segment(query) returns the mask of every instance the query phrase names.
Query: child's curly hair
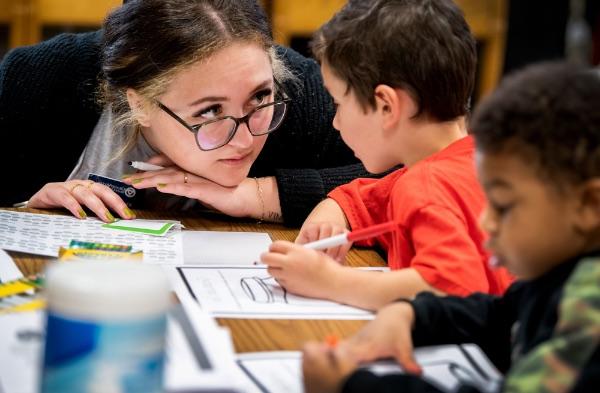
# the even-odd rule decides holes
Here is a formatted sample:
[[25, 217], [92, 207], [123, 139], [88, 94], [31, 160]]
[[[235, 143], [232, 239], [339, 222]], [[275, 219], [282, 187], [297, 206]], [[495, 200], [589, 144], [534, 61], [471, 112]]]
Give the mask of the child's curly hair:
[[559, 62], [550, 62], [531, 66], [506, 78], [492, 95], [481, 103], [476, 109], [470, 124], [471, 132], [475, 136], [477, 150], [485, 154], [504, 154], [515, 155], [535, 167], [541, 178], [556, 186], [561, 190], [600, 175], [600, 70]]

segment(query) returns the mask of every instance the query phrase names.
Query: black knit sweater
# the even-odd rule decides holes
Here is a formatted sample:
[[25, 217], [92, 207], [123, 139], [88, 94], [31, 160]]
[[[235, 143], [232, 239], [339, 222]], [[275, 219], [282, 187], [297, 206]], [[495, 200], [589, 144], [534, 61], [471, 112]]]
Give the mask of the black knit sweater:
[[[101, 77], [100, 50], [101, 31], [82, 34], [64, 34], [34, 46], [18, 48], [8, 53], [0, 65], [0, 142], [4, 148], [0, 158], [0, 163], [5, 170], [3, 187], [0, 192], [0, 207], [27, 199], [46, 183], [66, 179], [74, 167], [100, 116], [102, 108], [97, 102], [98, 81]], [[332, 128], [333, 106], [330, 98], [324, 89], [318, 65], [290, 49], [278, 46], [278, 51], [288, 66], [298, 77], [300, 83], [284, 83], [284, 88], [292, 100], [286, 119], [280, 128], [268, 138], [263, 150], [250, 172], [250, 176], [276, 176], [284, 220], [287, 225], [300, 224], [314, 206], [333, 188], [354, 178], [369, 175], [342, 141], [338, 132]]]

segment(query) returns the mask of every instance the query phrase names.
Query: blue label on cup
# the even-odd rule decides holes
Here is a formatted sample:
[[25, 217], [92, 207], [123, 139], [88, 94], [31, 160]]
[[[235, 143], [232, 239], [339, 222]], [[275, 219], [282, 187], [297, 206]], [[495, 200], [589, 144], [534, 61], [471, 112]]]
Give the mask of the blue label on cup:
[[46, 393], [71, 392], [162, 392], [166, 322], [164, 314], [155, 318], [122, 322], [94, 322], [67, 318], [48, 311], [48, 316], [41, 391]]

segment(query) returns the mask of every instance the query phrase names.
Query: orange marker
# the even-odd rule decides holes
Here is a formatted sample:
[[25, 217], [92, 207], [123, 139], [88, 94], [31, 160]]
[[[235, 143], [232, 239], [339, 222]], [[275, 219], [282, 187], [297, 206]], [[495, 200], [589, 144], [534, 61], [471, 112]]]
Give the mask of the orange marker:
[[332, 334], [325, 337], [325, 342], [330, 349], [335, 349], [337, 346], [339, 342], [339, 338], [335, 335]]

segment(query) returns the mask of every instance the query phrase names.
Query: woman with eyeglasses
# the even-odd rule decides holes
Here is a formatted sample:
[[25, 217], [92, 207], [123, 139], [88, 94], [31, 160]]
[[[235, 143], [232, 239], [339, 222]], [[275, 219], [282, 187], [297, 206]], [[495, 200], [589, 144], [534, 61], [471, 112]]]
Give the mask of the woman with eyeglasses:
[[[274, 45], [266, 17], [256, 0], [133, 0], [108, 15], [102, 30], [101, 45], [97, 43], [98, 34], [79, 35], [71, 46], [86, 40], [91, 51], [96, 46], [101, 52], [101, 92], [103, 107], [85, 149], [67, 181], [46, 184], [29, 199], [27, 206], [34, 208], [64, 207], [77, 217], [86, 218], [85, 207], [104, 221], [113, 221], [113, 213], [123, 218], [135, 217], [123, 200], [109, 187], [87, 180], [90, 173], [123, 180], [143, 195], [143, 208], [198, 210], [205, 206], [231, 216], [284, 222], [291, 225], [300, 223], [330, 189], [353, 178], [368, 175], [331, 126], [333, 107], [323, 88], [317, 64], [288, 49]], [[51, 107], [79, 116], [76, 102], [65, 110], [62, 96], [57, 96], [53, 102], [38, 107], [41, 112]], [[162, 166], [163, 169], [135, 173], [129, 165], [130, 161], [143, 161]], [[44, 134], [57, 126], [47, 119], [40, 119], [39, 139], [33, 148], [52, 137]], [[75, 85], [78, 90], [92, 90], [88, 80]], [[13, 51], [21, 55], [31, 53], [31, 47]], [[14, 53], [7, 55], [4, 63], [15, 60]], [[36, 123], [37, 119], [23, 119], [26, 124]], [[79, 67], [72, 67], [68, 72], [79, 73]], [[82, 50], [81, 56], [94, 57]], [[0, 97], [0, 116], [4, 108]]]

